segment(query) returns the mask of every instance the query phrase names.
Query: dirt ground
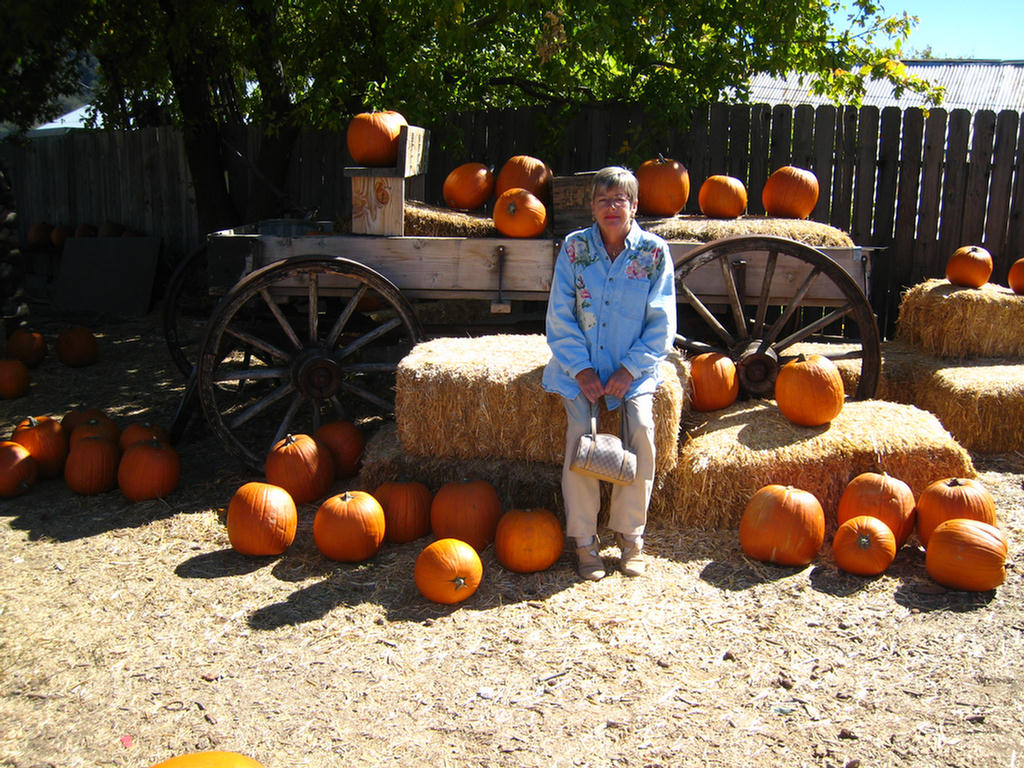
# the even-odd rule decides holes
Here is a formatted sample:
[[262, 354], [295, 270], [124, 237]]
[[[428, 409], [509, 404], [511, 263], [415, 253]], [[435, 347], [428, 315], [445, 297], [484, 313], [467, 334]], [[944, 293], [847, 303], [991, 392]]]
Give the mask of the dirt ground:
[[[1011, 548], [1007, 582], [990, 594], [948, 591], [927, 578], [922, 550], [909, 544], [883, 576], [869, 580], [838, 572], [826, 545], [813, 566], [783, 569], [745, 559], [733, 531], [677, 530], [654, 521], [649, 530], [650, 574], [632, 581], [616, 574], [595, 584], [578, 581], [567, 552], [548, 572], [524, 576], [505, 571], [486, 550], [484, 584], [459, 607], [438, 607], [421, 598], [411, 579], [414, 560], [425, 541], [386, 546], [370, 562], [352, 567], [322, 559], [312, 540], [313, 505], [302, 506], [297, 541], [281, 558], [248, 558], [231, 551], [224, 526], [225, 505], [248, 474], [200, 429], [180, 446], [184, 473], [178, 489], [164, 500], [131, 504], [116, 491], [93, 497], [74, 497], [58, 479], [42, 483], [20, 498], [0, 501], [0, 767], [148, 766], [181, 752], [219, 748], [245, 753], [270, 768], [409, 765], [452, 766], [1013, 766], [1024, 763], [1024, 605], [1021, 572], [1023, 455], [1014, 453], [973, 457], [981, 479], [992, 492]], [[29, 396], [0, 403], [0, 433], [7, 435], [23, 415], [61, 415], [75, 405], [101, 406], [122, 424], [142, 418], [169, 424], [184, 384], [170, 363], [154, 316], [135, 320], [91, 319], [101, 343], [101, 361], [90, 369], [67, 369], [51, 353], [34, 375]], [[51, 319], [42, 329], [53, 337], [60, 322]]]

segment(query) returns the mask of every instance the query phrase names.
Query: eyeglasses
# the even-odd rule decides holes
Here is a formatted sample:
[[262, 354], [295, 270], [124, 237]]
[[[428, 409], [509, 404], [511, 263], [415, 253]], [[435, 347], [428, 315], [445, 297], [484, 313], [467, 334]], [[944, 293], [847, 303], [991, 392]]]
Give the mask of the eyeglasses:
[[605, 207], [624, 208], [629, 207], [633, 202], [626, 196], [618, 195], [620, 196], [606, 197], [599, 197], [594, 200], [594, 204], [599, 207]]

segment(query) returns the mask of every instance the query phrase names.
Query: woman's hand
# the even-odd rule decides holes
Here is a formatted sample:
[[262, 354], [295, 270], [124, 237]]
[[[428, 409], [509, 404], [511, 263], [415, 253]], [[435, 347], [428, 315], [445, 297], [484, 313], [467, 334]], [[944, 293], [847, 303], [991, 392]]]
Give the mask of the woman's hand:
[[605, 393], [605, 388], [593, 368], [586, 368], [575, 376], [576, 380], [582, 392], [591, 403], [596, 403]]
[[619, 399], [623, 399], [633, 381], [633, 377], [628, 370], [623, 367], [619, 367], [609, 378], [604, 387], [604, 394], [606, 394]]

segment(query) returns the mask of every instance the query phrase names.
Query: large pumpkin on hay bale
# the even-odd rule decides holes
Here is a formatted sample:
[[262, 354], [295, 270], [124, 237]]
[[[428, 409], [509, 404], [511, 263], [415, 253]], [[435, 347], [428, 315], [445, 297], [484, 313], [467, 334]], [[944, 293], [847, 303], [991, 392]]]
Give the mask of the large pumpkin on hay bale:
[[693, 409], [701, 412], [716, 410], [727, 407], [736, 401], [739, 391], [739, 380], [735, 363], [726, 355], [714, 352], [707, 352], [695, 356], [690, 362], [690, 376], [692, 388], [691, 403]]
[[444, 538], [433, 542], [423, 549], [418, 556], [414, 568], [414, 581], [421, 594], [429, 600], [443, 604], [453, 604], [461, 602], [472, 596], [477, 590], [482, 579], [483, 571], [482, 563], [476, 550], [466, 542], [452, 538]]
[[864, 576], [878, 575], [886, 570], [895, 558], [897, 548], [896, 540], [890, 527], [877, 518], [867, 515], [860, 515], [851, 518], [839, 525], [833, 537], [832, 549], [837, 566], [846, 572]]
[[320, 552], [329, 559], [344, 562], [362, 562], [376, 554], [384, 538], [386, 524], [383, 509], [374, 497], [368, 493], [354, 490], [344, 492], [328, 498], [319, 507], [315, 515], [313, 530], [315, 543]]
[[1019, 295], [1024, 294], [1024, 257], [1015, 261], [1009, 269], [1007, 280], [1008, 286], [1014, 293]]
[[468, 162], [458, 166], [450, 172], [443, 183], [442, 194], [446, 204], [451, 208], [457, 210], [475, 210], [481, 208], [491, 197], [494, 191], [495, 183], [494, 173], [487, 166], [479, 162]]
[[229, 502], [226, 525], [230, 544], [237, 552], [245, 555], [264, 556], [281, 554], [293, 543], [297, 528], [297, 510], [293, 499], [285, 489], [270, 483], [254, 481], [243, 484], [237, 489]]
[[38, 465], [27, 448], [22, 444], [9, 440], [2, 440], [0, 444], [0, 498], [13, 498], [27, 491], [36, 481], [38, 477]]
[[927, 486], [918, 496], [917, 505], [917, 536], [927, 550], [932, 533], [941, 523], [951, 519], [972, 519], [994, 525], [998, 522], [994, 499], [982, 483], [972, 478], [951, 477], [935, 481]]
[[687, 169], [679, 161], [659, 155], [657, 159], [649, 159], [641, 164], [635, 173], [638, 183], [638, 212], [644, 215], [668, 217], [674, 216], [684, 208], [688, 199], [690, 188], [690, 181]]
[[856, 476], [847, 484], [840, 497], [837, 509], [837, 524], [842, 524], [855, 517], [866, 515], [879, 519], [888, 526], [893, 533], [897, 550], [903, 546], [914, 529], [916, 518], [916, 501], [912, 490], [906, 482], [885, 473], [865, 472]]
[[811, 171], [793, 166], [783, 166], [772, 173], [766, 181], [762, 191], [762, 203], [768, 215], [785, 218], [806, 219], [813, 211], [819, 197], [819, 185], [816, 175]]
[[502, 512], [501, 503], [495, 487], [485, 480], [452, 481], [441, 486], [432, 498], [430, 515], [432, 531], [436, 538], [454, 538], [468, 543], [478, 552], [483, 551], [494, 539], [497, 525]]
[[946, 278], [951, 284], [971, 288], [980, 288], [988, 282], [993, 270], [993, 261], [990, 253], [982, 247], [973, 245], [967, 245], [957, 248], [949, 258], [946, 265], [945, 272]]
[[1004, 534], [993, 525], [978, 520], [962, 519], [952, 519], [939, 524], [932, 532], [926, 554], [926, 570], [936, 582], [953, 589], [972, 591], [987, 591], [995, 588], [1005, 581], [1005, 562], [1008, 550], [1008, 543]]
[[495, 196], [500, 196], [506, 191], [516, 188], [525, 189], [546, 205], [550, 200], [553, 173], [546, 163], [538, 158], [528, 155], [516, 155], [508, 159], [499, 171], [495, 179], [493, 192]]
[[504, 191], [497, 198], [493, 211], [494, 224], [500, 233], [508, 237], [521, 238], [530, 238], [540, 236], [547, 227], [547, 212], [544, 204], [539, 197], [525, 189], [516, 187]]
[[36, 367], [44, 359], [47, 349], [46, 339], [41, 333], [22, 328], [14, 331], [7, 340], [7, 356], [21, 361], [30, 368]]
[[698, 193], [698, 202], [701, 212], [706, 216], [713, 218], [720, 218], [733, 219], [742, 215], [747, 205], [747, 191], [741, 179], [726, 175], [712, 175], [703, 182]]
[[346, 144], [353, 161], [363, 166], [395, 166], [397, 162], [399, 135], [402, 127], [408, 124], [404, 116], [393, 110], [359, 113], [352, 118], [346, 132]]
[[796, 487], [771, 484], [761, 488], [749, 500], [742, 514], [739, 529], [739, 541], [744, 552], [753, 559], [788, 566], [805, 566], [814, 559], [824, 540], [825, 521], [822, 506], [814, 495]]
[[564, 536], [560, 522], [552, 511], [540, 508], [524, 508], [507, 510], [498, 521], [495, 536], [495, 553], [499, 562], [506, 568], [515, 572], [528, 573], [546, 570], [558, 560], [564, 548]]
[[212, 750], [185, 754], [172, 757], [150, 767], [152, 768], [264, 768], [258, 761], [236, 752]]
[[827, 357], [817, 354], [801, 354], [782, 366], [775, 381], [775, 399], [780, 412], [794, 424], [811, 427], [822, 426], [832, 421], [842, 410], [845, 399], [845, 390], [841, 375], [835, 363]]

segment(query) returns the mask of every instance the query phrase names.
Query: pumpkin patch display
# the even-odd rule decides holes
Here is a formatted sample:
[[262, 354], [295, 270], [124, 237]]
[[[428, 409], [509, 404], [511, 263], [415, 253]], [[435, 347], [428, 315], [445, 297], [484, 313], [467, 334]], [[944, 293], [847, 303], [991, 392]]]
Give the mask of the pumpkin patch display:
[[988, 282], [993, 270], [993, 261], [990, 252], [980, 246], [966, 245], [956, 249], [947, 261], [945, 272], [946, 278], [951, 284], [971, 288], [980, 288]]
[[386, 522], [382, 507], [372, 495], [363, 491], [346, 491], [328, 498], [319, 506], [314, 519], [313, 532], [316, 545], [320, 552], [329, 559], [344, 562], [362, 562], [376, 554], [384, 538]]
[[500, 518], [497, 524], [494, 543], [496, 556], [501, 565], [513, 572], [528, 573], [546, 570], [558, 560], [564, 548], [564, 536], [560, 522], [552, 511], [540, 508], [509, 509]]
[[809, 492], [795, 487], [770, 484], [759, 489], [749, 500], [743, 511], [739, 528], [739, 540], [744, 553], [756, 560], [787, 566], [805, 566], [813, 560], [824, 540], [825, 520], [822, 506], [815, 496]]
[[132, 501], [138, 501], [162, 498], [174, 491], [180, 478], [180, 457], [172, 446], [154, 439], [137, 442], [127, 448], [122, 455], [117, 474], [118, 486], [125, 497]]
[[1004, 534], [994, 525], [982, 521], [970, 519], [952, 519], [940, 523], [932, 532], [925, 556], [926, 571], [937, 582], [952, 589], [971, 591], [987, 591], [996, 588], [1005, 581], [1005, 563], [1009, 545]]
[[60, 422], [48, 416], [39, 416], [25, 418], [17, 424], [11, 435], [11, 440], [26, 447], [38, 465], [38, 475], [40, 479], [47, 479], [59, 476], [62, 473], [68, 450], [68, 440]]
[[856, 476], [848, 483], [840, 497], [837, 509], [837, 524], [842, 524], [855, 517], [866, 515], [879, 519], [888, 526], [893, 533], [897, 550], [903, 546], [914, 529], [916, 518], [916, 501], [912, 490], [906, 483], [885, 473], [865, 472]]
[[72, 327], [64, 328], [59, 331], [56, 341], [55, 348], [58, 359], [65, 365], [69, 367], [85, 367], [96, 363], [98, 359], [98, 344], [96, 338], [91, 330], [84, 326], [78, 325]]
[[64, 466], [64, 480], [69, 489], [81, 495], [93, 495], [109, 491], [116, 487], [121, 449], [115, 441], [101, 435], [81, 435], [70, 447]]
[[483, 551], [494, 539], [497, 525], [502, 512], [501, 502], [495, 488], [484, 479], [449, 482], [440, 487], [432, 499], [430, 515], [432, 531], [436, 538], [456, 538], [469, 544], [478, 552]]
[[12, 359], [0, 359], [0, 399], [14, 399], [24, 395], [29, 391], [30, 379], [29, 368], [22, 360], [10, 358]]
[[272, 446], [265, 463], [265, 476], [267, 481], [283, 488], [290, 493], [296, 504], [308, 503], [325, 496], [335, 479], [334, 460], [327, 448], [312, 436], [303, 434], [288, 434]]
[[762, 191], [762, 203], [767, 214], [771, 216], [800, 219], [806, 219], [813, 211], [819, 197], [819, 185], [816, 175], [811, 171], [793, 166], [783, 166], [772, 173], [766, 181]]
[[258, 556], [277, 555], [282, 553], [294, 542], [297, 526], [297, 509], [292, 497], [281, 487], [268, 483], [253, 481], [244, 484], [235, 491], [229, 503], [227, 515], [227, 530], [230, 543], [233, 549], [242, 554]]
[[521, 238], [530, 238], [540, 236], [547, 227], [547, 213], [545, 205], [537, 196], [525, 189], [516, 187], [505, 190], [497, 197], [492, 214], [494, 224], [500, 233], [508, 237]]
[[982, 483], [972, 478], [953, 477], [938, 480], [928, 485], [920, 494], [917, 501], [917, 535], [923, 546], [927, 549], [933, 532], [939, 524], [951, 519], [971, 519], [995, 525], [997, 521], [994, 499]]
[[811, 427], [826, 425], [841, 412], [845, 401], [845, 391], [841, 375], [835, 363], [825, 356], [817, 354], [801, 354], [781, 367], [775, 382], [775, 399], [780, 412], [794, 424]]
[[418, 556], [414, 568], [414, 582], [423, 596], [434, 602], [444, 604], [454, 604], [466, 600], [476, 592], [482, 579], [483, 571], [482, 563], [475, 549], [464, 541], [451, 538], [444, 538], [433, 542], [423, 549]]
[[733, 219], [742, 215], [747, 205], [747, 192], [742, 180], [726, 175], [712, 175], [705, 180], [698, 191], [698, 202], [701, 212], [707, 217]]
[[443, 184], [442, 195], [446, 205], [455, 210], [477, 210], [490, 200], [495, 188], [495, 178], [490, 168], [479, 162], [468, 162], [458, 166], [449, 173]]
[[16, 329], [7, 340], [7, 356], [19, 360], [30, 368], [36, 367], [44, 359], [47, 349], [47, 344], [43, 334], [25, 329]]
[[366, 166], [395, 166], [397, 161], [399, 138], [402, 126], [409, 125], [403, 115], [393, 110], [357, 113], [349, 123], [346, 134], [346, 142], [349, 153], [355, 163]]
[[694, 410], [702, 412], [716, 410], [729, 406], [736, 401], [739, 391], [739, 380], [735, 363], [726, 355], [714, 352], [697, 354], [690, 362], [690, 375], [692, 387], [691, 404]]
[[27, 491], [36, 481], [38, 477], [38, 465], [27, 448], [22, 444], [9, 440], [2, 440], [0, 444], [0, 498], [12, 498], [20, 495]]
[[527, 155], [516, 155], [508, 159], [498, 172], [494, 184], [494, 194], [499, 197], [505, 192], [511, 189], [518, 188], [528, 191], [546, 205], [550, 200], [553, 173], [547, 164], [538, 158]]
[[689, 197], [690, 183], [688, 171], [679, 161], [659, 155], [657, 159], [649, 159], [641, 164], [635, 173], [638, 183], [638, 212], [645, 215], [666, 217], [674, 216], [684, 208]]
[[390, 542], [401, 543], [412, 541], [428, 534], [431, 530], [430, 513], [432, 494], [428, 487], [421, 482], [410, 480], [385, 481], [374, 491], [373, 495], [381, 506], [385, 517], [385, 539]]
[[240, 753], [227, 751], [214, 750], [191, 753], [175, 756], [150, 767], [152, 768], [264, 768], [259, 762]]
[[889, 526], [877, 518], [866, 515], [860, 515], [851, 518], [839, 525], [833, 538], [833, 553], [837, 566], [844, 571], [857, 575], [868, 576], [878, 575], [886, 570], [895, 558], [896, 550], [896, 540]]
[[348, 478], [353, 476], [358, 472], [365, 445], [365, 438], [358, 426], [351, 422], [343, 420], [335, 420], [321, 425], [314, 433], [314, 438], [327, 449], [333, 461], [335, 476], [339, 478]]

